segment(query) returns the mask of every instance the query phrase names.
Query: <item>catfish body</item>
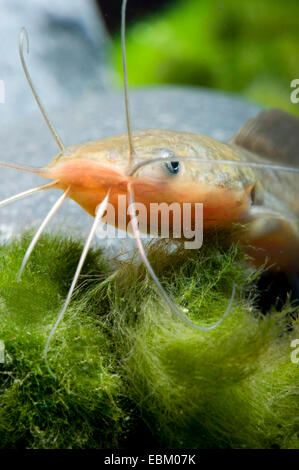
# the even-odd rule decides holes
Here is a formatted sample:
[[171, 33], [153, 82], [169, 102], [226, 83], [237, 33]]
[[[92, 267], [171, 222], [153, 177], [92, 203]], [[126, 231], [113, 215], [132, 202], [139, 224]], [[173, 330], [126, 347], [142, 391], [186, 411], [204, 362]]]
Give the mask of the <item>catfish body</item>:
[[[247, 226], [247, 235], [250, 246], [247, 251], [254, 257], [256, 264], [262, 264], [267, 258], [273, 269], [285, 271], [293, 277], [294, 273], [299, 274], [299, 224], [298, 173], [281, 172], [273, 169], [262, 170], [254, 169], [261, 193], [253, 203], [251, 211], [252, 220]], [[295, 117], [280, 110], [268, 110], [262, 112], [255, 118], [246, 123], [229, 143], [235, 149], [248, 161], [278, 163], [296, 168], [299, 168], [299, 118]]]
[[[202, 203], [204, 208], [203, 225], [204, 230], [215, 228], [228, 228], [241, 223], [245, 228], [242, 241], [256, 264], [261, 266], [266, 260], [273, 269], [299, 272], [299, 237], [298, 175], [271, 169], [261, 169], [223, 164], [216, 161], [228, 160], [234, 162], [255, 162], [262, 163], [277, 162], [294, 167], [298, 165], [299, 119], [281, 111], [264, 111], [244, 125], [232, 140], [224, 144], [199, 134], [164, 130], [148, 130], [134, 132], [133, 138], [136, 161], [154, 160], [141, 168], [132, 176], [128, 170], [129, 151], [127, 134], [71, 147], [66, 152], [61, 152], [50, 165], [40, 172], [43, 176], [57, 180], [57, 187], [63, 189], [70, 188], [70, 196], [90, 214], [95, 215], [96, 207], [110, 189], [110, 203], [115, 207], [117, 215], [119, 195], [126, 195], [128, 183], [133, 184], [136, 202], [141, 203], [149, 210], [151, 203], [166, 204]], [[181, 157], [175, 172], [162, 158], [171, 155]], [[125, 230], [130, 218], [127, 212], [122, 222], [116, 217], [115, 225]], [[147, 216], [139, 219], [141, 231], [148, 232], [149, 220]], [[161, 156], [161, 162], [155, 162]]]

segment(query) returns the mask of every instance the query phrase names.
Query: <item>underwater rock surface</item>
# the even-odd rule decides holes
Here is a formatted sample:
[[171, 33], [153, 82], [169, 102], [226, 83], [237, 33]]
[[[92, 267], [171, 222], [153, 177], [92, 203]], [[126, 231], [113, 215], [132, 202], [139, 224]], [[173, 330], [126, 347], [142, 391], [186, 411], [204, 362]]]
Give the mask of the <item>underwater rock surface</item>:
[[53, 0], [49, 2], [42, 2], [38, 0], [1, 0], [0, 61], [0, 79], [5, 82], [6, 96], [6, 103], [0, 106], [0, 121], [1, 127], [8, 121], [13, 123], [19, 118], [24, 118], [26, 114], [36, 110], [36, 105], [23, 73], [19, 56], [19, 37], [21, 28], [25, 27], [29, 33], [30, 55], [26, 51], [26, 43], [24, 43], [24, 52], [32, 77], [41, 96], [48, 99], [47, 107], [60, 106], [68, 99], [75, 100], [82, 96], [85, 90], [92, 89], [97, 92], [106, 88], [109, 81], [109, 70], [107, 64], [107, 46], [109, 39], [93, 0]]

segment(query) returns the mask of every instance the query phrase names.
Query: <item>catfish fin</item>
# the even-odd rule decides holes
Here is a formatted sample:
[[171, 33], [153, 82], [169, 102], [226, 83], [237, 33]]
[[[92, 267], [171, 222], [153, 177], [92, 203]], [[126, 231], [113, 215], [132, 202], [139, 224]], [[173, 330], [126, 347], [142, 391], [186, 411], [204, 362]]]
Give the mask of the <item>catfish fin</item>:
[[299, 118], [278, 109], [269, 109], [261, 112], [254, 118], [246, 122], [239, 130], [229, 142], [250, 151], [274, 161], [278, 161], [295, 167], [299, 167]]
[[298, 229], [295, 223], [281, 217], [265, 214], [265, 216], [261, 216], [254, 219], [250, 222], [246, 224], [246, 230], [244, 235], [245, 246], [245, 250], [253, 260], [254, 264], [261, 265], [266, 264], [271, 270], [284, 272], [289, 274], [293, 271], [299, 274], [299, 238]]

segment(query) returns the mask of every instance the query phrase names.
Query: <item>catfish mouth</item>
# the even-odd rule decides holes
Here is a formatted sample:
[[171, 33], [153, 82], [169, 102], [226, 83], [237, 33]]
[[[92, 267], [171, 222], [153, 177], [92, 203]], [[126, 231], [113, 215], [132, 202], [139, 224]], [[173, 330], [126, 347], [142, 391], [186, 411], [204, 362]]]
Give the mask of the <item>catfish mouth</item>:
[[[250, 188], [245, 189], [224, 187], [202, 183], [186, 183], [170, 178], [155, 178], [143, 176], [132, 177], [125, 175], [123, 169], [109, 166], [99, 161], [88, 159], [69, 159], [47, 168], [43, 176], [57, 180], [57, 188], [64, 190], [70, 188], [69, 196], [91, 215], [95, 215], [96, 209], [110, 189], [109, 205], [113, 205], [115, 216], [111, 224], [126, 231], [131, 218], [128, 213], [128, 184], [131, 183], [134, 191], [135, 201], [139, 206], [138, 215], [139, 227], [142, 232], [149, 233], [149, 227], [159, 234], [162, 222], [162, 210], [167, 215], [170, 232], [175, 230], [175, 220], [181, 217], [180, 224], [184, 224], [183, 217], [185, 211], [189, 210], [191, 227], [194, 227], [198, 209], [203, 211], [202, 225], [204, 229], [215, 227], [225, 228], [230, 227], [232, 223], [244, 221], [249, 213], [250, 201]], [[151, 216], [153, 210], [159, 213], [153, 228]], [[141, 205], [146, 210], [140, 209]]]
[[94, 216], [96, 209], [107, 193], [110, 188], [112, 188], [120, 193], [125, 193], [127, 183], [126, 178], [122, 172], [109, 166], [95, 160], [89, 159], [77, 159], [65, 160], [57, 163], [53, 166], [47, 167], [41, 175], [47, 178], [55, 179], [57, 183], [56, 187], [65, 191], [69, 187], [70, 191], [69, 197], [74, 200], [86, 210], [90, 215]]

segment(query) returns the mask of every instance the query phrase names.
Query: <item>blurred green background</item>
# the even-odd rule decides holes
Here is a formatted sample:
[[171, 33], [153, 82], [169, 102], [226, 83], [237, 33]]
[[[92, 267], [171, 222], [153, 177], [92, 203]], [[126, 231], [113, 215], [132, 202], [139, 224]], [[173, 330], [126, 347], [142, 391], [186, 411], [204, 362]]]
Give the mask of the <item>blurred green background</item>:
[[[293, 104], [290, 99], [292, 79], [299, 78], [299, 0], [248, 0], [241, 2], [234, 0], [170, 0], [153, 11], [130, 21], [130, 10], [128, 15], [126, 41], [129, 85], [172, 84], [179, 84], [200, 86], [235, 92], [258, 104], [280, 108], [299, 116], [299, 104]], [[121, 51], [119, 27], [112, 44], [112, 62], [118, 73], [120, 84], [122, 79]], [[131, 9], [135, 6], [128, 0], [128, 5]]]

